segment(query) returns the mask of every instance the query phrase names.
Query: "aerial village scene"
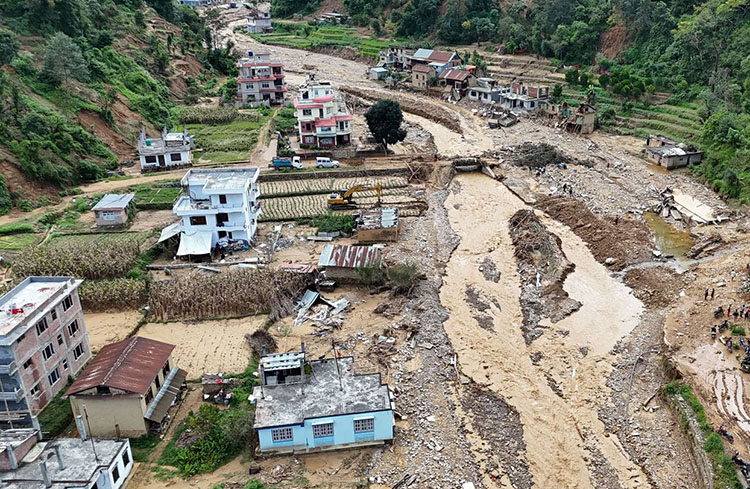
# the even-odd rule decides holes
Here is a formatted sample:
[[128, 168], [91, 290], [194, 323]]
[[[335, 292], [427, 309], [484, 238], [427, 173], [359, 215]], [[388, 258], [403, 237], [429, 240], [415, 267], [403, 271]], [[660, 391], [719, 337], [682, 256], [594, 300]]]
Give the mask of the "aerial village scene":
[[153, 489], [454, 488], [741, 489], [750, 483], [750, 83], [750, 17], [741, 1], [624, 1], [288, 0], [233, 2], [219, 0], [0, 1], [0, 489]]

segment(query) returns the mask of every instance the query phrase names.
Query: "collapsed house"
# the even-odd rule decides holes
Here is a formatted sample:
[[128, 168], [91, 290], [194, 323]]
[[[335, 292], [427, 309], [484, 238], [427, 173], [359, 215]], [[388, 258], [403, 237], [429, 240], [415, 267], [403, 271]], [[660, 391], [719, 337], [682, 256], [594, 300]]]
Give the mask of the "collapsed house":
[[501, 89], [496, 79], [485, 77], [480, 77], [476, 79], [476, 84], [468, 89], [467, 96], [469, 100], [481, 102], [485, 104], [495, 104], [501, 102]]
[[385, 50], [378, 51], [379, 58], [377, 66], [397, 71], [402, 71], [408, 67], [409, 63], [409, 57], [413, 56], [415, 52], [413, 49], [405, 48], [406, 47], [392, 45]]
[[597, 109], [589, 104], [583, 103], [578, 107], [574, 108], [565, 103], [554, 103], [550, 101], [542, 101], [539, 108], [538, 115], [556, 123], [558, 127], [562, 127], [569, 132], [583, 134], [590, 134], [594, 131], [596, 118]]
[[399, 233], [399, 221], [398, 208], [390, 208], [380, 207], [370, 209], [362, 210], [356, 220], [357, 226], [357, 241], [363, 243], [371, 243], [389, 241], [397, 241]]
[[40, 431], [32, 429], [14, 429], [0, 432], [0, 489], [67, 489], [71, 488], [116, 489], [123, 487], [133, 467], [134, 460], [128, 439], [88, 439], [83, 427], [84, 423], [81, 419], [76, 419], [77, 423], [83, 433], [80, 439], [60, 438], [42, 444]]
[[179, 221], [162, 230], [159, 242], [165, 241], [175, 236], [180, 235], [180, 240], [177, 257], [210, 255], [217, 246], [222, 249], [246, 249], [254, 239], [261, 210], [259, 199], [260, 191], [257, 181], [260, 170], [256, 167], [240, 167], [236, 168], [206, 169], [190, 169], [180, 181], [184, 194], [173, 204], [173, 212], [180, 217]]
[[453, 68], [449, 68], [442, 72], [439, 77], [439, 82], [441, 86], [450, 87], [452, 98], [459, 100], [464, 97], [468, 88], [471, 86], [476, 84], [476, 76], [472, 73], [465, 70]]
[[383, 444], [393, 438], [393, 404], [388, 386], [382, 382], [380, 374], [355, 374], [353, 357], [325, 358], [307, 362], [303, 342], [301, 351], [286, 353], [262, 355], [259, 366], [260, 384], [254, 388], [252, 398], [256, 405], [254, 425], [259, 441], [258, 451], [262, 453], [292, 453], [333, 450]]
[[646, 155], [648, 160], [655, 164], [663, 167], [667, 169], [679, 168], [692, 164], [697, 164], [701, 162], [702, 158], [702, 152], [683, 143], [677, 142], [659, 135], [650, 135], [646, 141]]
[[178, 397], [188, 373], [175, 365], [171, 355], [175, 345], [137, 336], [104, 346], [64, 394], [69, 398], [74, 416], [83, 416], [87, 420], [86, 429], [91, 436], [105, 437], [118, 436], [137, 437], [151, 432], [162, 433], [169, 420], [168, 411]]
[[361, 280], [360, 269], [380, 268], [381, 264], [381, 249], [373, 246], [353, 246], [328, 244], [322, 249], [317, 268], [324, 269], [326, 278], [342, 282], [356, 282]]
[[192, 165], [192, 150], [194, 146], [194, 136], [188, 135], [186, 125], [181, 133], [171, 133], [164, 127], [160, 138], [147, 138], [145, 128], [141, 129], [137, 145], [142, 173], [151, 172], [188, 166]]

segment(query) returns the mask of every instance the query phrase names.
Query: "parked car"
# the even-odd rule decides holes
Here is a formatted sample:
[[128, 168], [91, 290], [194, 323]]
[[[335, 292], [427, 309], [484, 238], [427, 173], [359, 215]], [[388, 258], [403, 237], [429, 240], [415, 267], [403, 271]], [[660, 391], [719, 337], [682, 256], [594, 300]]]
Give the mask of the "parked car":
[[316, 168], [340, 168], [340, 162], [336, 160], [332, 160], [327, 157], [316, 157]]

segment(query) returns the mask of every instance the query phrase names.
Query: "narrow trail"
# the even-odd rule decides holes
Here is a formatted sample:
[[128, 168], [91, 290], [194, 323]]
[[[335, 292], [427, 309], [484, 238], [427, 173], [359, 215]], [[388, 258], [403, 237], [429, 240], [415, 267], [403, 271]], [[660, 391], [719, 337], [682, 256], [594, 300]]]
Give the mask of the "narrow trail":
[[[457, 176], [452, 194], [445, 203], [453, 230], [462, 239], [446, 267], [445, 283], [440, 292], [441, 303], [452, 312], [444, 327], [457, 353], [461, 372], [505, 400], [520, 416], [526, 449], [522, 455], [528, 463], [534, 487], [589, 488], [597, 487], [626, 488], [647, 487], [647, 479], [642, 470], [627, 457], [614, 436], [609, 436], [597, 416], [598, 408], [607, 402], [608, 392], [605, 383], [616, 358], [608, 352], [614, 342], [634, 328], [643, 306], [628, 294], [628, 289], [610, 277], [602, 265], [598, 264], [583, 243], [568, 228], [547, 218], [546, 222], [561, 239], [568, 258], [576, 264], [576, 270], [565, 283], [570, 296], [589, 305], [546, 330], [543, 336], [527, 347], [521, 334], [522, 312], [519, 301], [520, 281], [508, 228], [508, 219], [525, 205], [501, 184], [481, 175], [470, 174]], [[493, 332], [483, 329], [475, 318], [476, 312], [464, 297], [468, 286], [474, 289], [492, 304], [485, 313], [491, 315]], [[497, 283], [486, 279], [479, 268], [486, 257], [494, 262], [502, 275]], [[611, 311], [605, 328], [596, 320], [601, 308], [622, 300], [624, 305]]]

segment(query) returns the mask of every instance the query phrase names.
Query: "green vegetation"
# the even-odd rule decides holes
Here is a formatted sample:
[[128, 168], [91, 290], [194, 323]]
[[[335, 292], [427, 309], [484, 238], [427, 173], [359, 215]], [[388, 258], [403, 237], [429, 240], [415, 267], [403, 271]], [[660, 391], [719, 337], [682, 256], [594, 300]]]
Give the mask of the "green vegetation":
[[362, 36], [355, 29], [341, 26], [328, 26], [301, 22], [295, 23], [283, 22], [274, 22], [274, 32], [267, 34], [254, 34], [250, 36], [261, 42], [300, 49], [309, 49], [317, 47], [351, 47], [357, 49], [360, 55], [374, 58], [378, 58], [378, 51], [387, 47], [392, 41]]
[[382, 144], [387, 152], [387, 145], [396, 143], [405, 139], [407, 134], [406, 130], [401, 127], [403, 120], [403, 114], [399, 102], [391, 99], [381, 99], [369, 108], [365, 114], [365, 118], [369, 129], [375, 140]]
[[41, 235], [37, 234], [16, 234], [12, 235], [0, 236], [0, 250], [23, 250], [36, 244], [41, 239]]
[[34, 227], [30, 224], [26, 222], [17, 222], [1, 226], [0, 227], [0, 236], [7, 235], [29, 233], [34, 233], [35, 231]]
[[282, 108], [277, 111], [274, 118], [276, 129], [283, 134], [296, 133], [296, 127], [297, 121], [294, 115], [294, 109], [290, 108]]
[[334, 215], [331, 211], [328, 214], [315, 216], [311, 220], [311, 225], [317, 228], [318, 232], [341, 232], [346, 234], [350, 234], [354, 227], [354, 220], [351, 215]]
[[68, 399], [63, 399], [63, 395], [73, 380], [69, 379], [68, 383], [54, 398], [39, 414], [38, 419], [43, 434], [46, 439], [55, 438], [62, 434], [73, 422], [72, 408]]
[[240, 114], [230, 122], [207, 124], [189, 124], [188, 129], [190, 133], [195, 135], [196, 146], [204, 151], [198, 155], [203, 160], [215, 162], [245, 161], [249, 159], [249, 155], [257, 143], [260, 130], [270, 117], [270, 112], [263, 110], [253, 110], [252, 112]]
[[397, 293], [407, 293], [411, 291], [419, 277], [419, 270], [416, 264], [412, 262], [404, 262], [388, 267], [386, 273], [389, 280]]
[[[743, 487], [739, 480], [734, 463], [730, 456], [725, 454], [722, 440], [707, 420], [704, 408], [691, 389], [689, 385], [675, 380], [665, 385], [664, 392], [666, 396], [681, 396], [690, 406], [703, 432], [706, 436], [704, 443], [704, 448], [711, 458], [714, 465], [715, 473], [714, 477], [715, 487], [739, 489]], [[686, 419], [683, 424], [687, 423]]]
[[178, 180], [159, 180], [159, 181], [129, 186], [127, 192], [135, 193], [135, 201], [137, 209], [150, 210], [160, 209], [164, 210], [171, 209], [173, 204], [179, 196], [181, 192], [181, 187], [172, 185]]
[[159, 436], [147, 435], [143, 435], [137, 438], [130, 438], [130, 444], [134, 461], [139, 462], [146, 462], [148, 458], [160, 441]]
[[746, 336], [746, 331], [744, 327], [736, 325], [733, 325], [731, 329], [731, 334], [734, 336]]

